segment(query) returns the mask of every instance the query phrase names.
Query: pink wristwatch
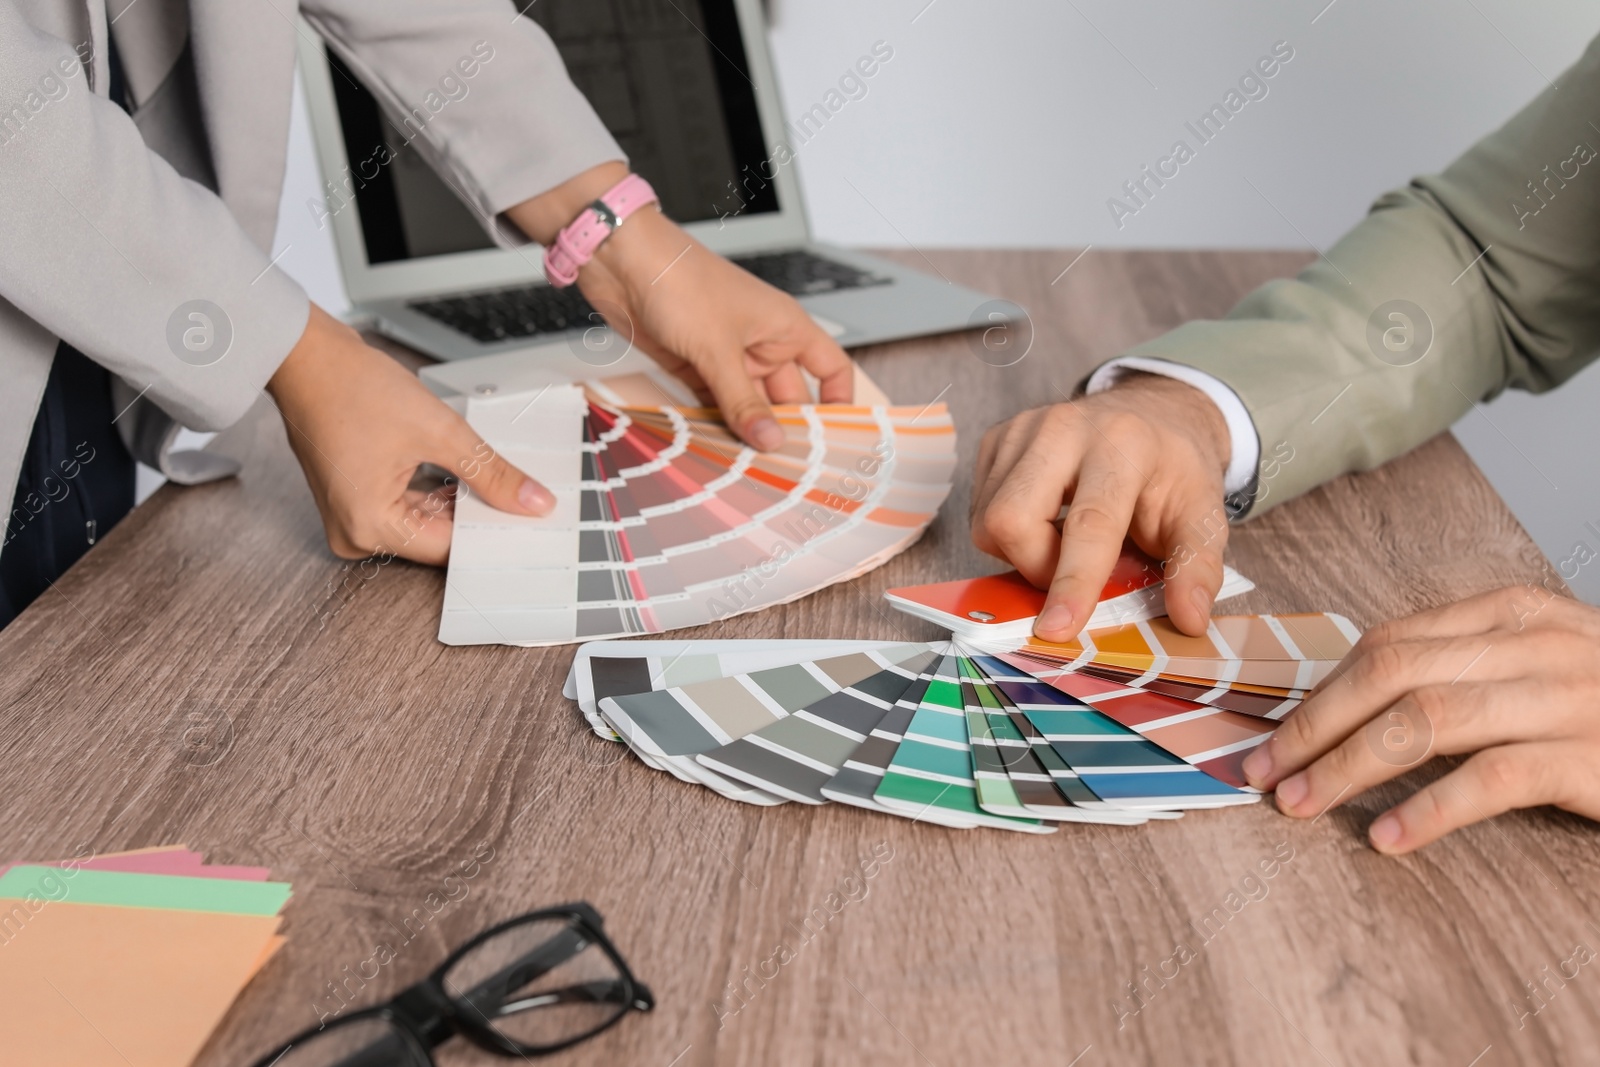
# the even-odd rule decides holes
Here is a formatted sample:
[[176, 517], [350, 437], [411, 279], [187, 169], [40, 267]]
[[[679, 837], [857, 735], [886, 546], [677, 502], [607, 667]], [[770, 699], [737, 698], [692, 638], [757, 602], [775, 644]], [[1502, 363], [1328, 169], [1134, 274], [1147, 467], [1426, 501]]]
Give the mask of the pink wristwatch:
[[576, 282], [580, 268], [590, 260], [603, 242], [630, 216], [645, 205], [659, 201], [658, 197], [647, 181], [635, 174], [629, 174], [589, 206], [570, 224], [562, 230], [545, 252], [544, 263], [547, 278], [555, 287], [567, 287]]

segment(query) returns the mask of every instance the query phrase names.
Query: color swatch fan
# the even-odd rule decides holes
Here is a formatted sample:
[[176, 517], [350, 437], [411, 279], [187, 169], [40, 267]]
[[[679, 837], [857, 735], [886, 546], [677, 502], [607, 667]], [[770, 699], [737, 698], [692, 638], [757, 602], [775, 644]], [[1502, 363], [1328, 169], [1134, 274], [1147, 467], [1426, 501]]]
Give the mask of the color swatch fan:
[[458, 503], [439, 638], [446, 643], [558, 644], [588, 638], [656, 633], [709, 622], [791, 600], [876, 567], [917, 540], [948, 494], [955, 462], [953, 426], [945, 406], [794, 405], [774, 409], [788, 439], [782, 448], [764, 454], [743, 446], [712, 410], [665, 403], [655, 376], [636, 374], [594, 383], [552, 386], [535, 393], [469, 400], [467, 419], [498, 453], [548, 486], [558, 502], [550, 517], [524, 518], [496, 511], [464, 492]]
[[[1206, 636], [1188, 637], [1161, 618], [1088, 631], [1073, 642], [1051, 644], [1033, 638], [902, 643], [799, 641], [594, 642], [579, 649], [566, 690], [598, 736], [625, 743], [648, 766], [742, 802], [760, 805], [837, 803], [954, 828], [987, 827], [1042, 834], [1067, 821], [1127, 825], [1180, 816], [1186, 810], [1254, 803], [1261, 795], [1245, 783], [1241, 764], [1317, 681], [1331, 673], [1359, 635], [1340, 615], [1217, 616]], [[935, 587], [921, 587], [926, 602], [954, 602]]]

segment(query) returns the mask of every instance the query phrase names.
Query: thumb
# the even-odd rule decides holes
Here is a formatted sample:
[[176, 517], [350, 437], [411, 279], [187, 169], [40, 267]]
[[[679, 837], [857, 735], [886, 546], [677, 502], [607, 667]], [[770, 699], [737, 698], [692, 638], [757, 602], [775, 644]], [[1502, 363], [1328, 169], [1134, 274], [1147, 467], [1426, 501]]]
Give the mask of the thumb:
[[744, 365], [743, 352], [732, 358], [715, 357], [698, 366], [702, 376], [717, 402], [726, 423], [749, 445], [763, 451], [775, 450], [783, 445], [786, 436], [776, 420], [763, 394], [753, 381]]
[[485, 441], [468, 431], [465, 437], [467, 448], [457, 452], [458, 458], [453, 463], [441, 464], [451, 470], [475, 494], [496, 509], [514, 514], [533, 516], [547, 516], [557, 504], [551, 491], [504, 459]]

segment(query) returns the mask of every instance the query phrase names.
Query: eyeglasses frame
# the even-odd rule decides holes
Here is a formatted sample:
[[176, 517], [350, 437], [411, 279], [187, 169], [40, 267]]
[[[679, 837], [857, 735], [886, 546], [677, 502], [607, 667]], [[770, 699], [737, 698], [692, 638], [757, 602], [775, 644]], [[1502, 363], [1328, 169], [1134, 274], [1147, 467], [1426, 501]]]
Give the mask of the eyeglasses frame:
[[[483, 930], [451, 952], [433, 971], [389, 1000], [340, 1017], [337, 1021], [300, 1032], [253, 1066], [270, 1067], [295, 1047], [335, 1028], [374, 1018], [386, 1020], [408, 1041], [423, 1063], [436, 1064], [431, 1051], [453, 1036], [461, 1036], [482, 1050], [504, 1057], [533, 1057], [557, 1053], [594, 1037], [620, 1022], [632, 1011], [650, 1011], [656, 1006], [653, 992], [636, 978], [606, 932], [601, 914], [587, 902], [579, 901], [529, 912], [503, 921]], [[450, 993], [443, 981], [451, 969], [476, 948], [515, 927], [556, 919], [563, 920], [587, 937], [588, 944], [600, 949], [611, 961], [625, 985], [624, 1005], [613, 1017], [586, 1032], [555, 1043], [543, 1045], [519, 1043], [496, 1030], [481, 1014], [475, 1020], [460, 1010], [464, 999]]]

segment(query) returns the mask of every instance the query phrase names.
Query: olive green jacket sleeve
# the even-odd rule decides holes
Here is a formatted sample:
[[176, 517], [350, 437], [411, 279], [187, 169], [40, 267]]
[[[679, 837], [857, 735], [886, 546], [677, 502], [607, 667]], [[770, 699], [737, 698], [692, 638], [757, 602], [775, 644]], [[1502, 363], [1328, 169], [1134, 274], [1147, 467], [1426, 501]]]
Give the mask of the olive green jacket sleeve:
[[1447, 428], [1474, 405], [1509, 386], [1540, 392], [1571, 378], [1600, 352], [1600, 76], [1599, 38], [1558, 82], [1444, 170], [1379, 198], [1366, 218], [1295, 279], [1270, 282], [1250, 295], [1222, 321], [1193, 321], [1126, 354], [1187, 364], [1219, 378], [1239, 395], [1255, 421], [1261, 458], [1252, 514], [1350, 471], [1369, 469], [1408, 451]]

